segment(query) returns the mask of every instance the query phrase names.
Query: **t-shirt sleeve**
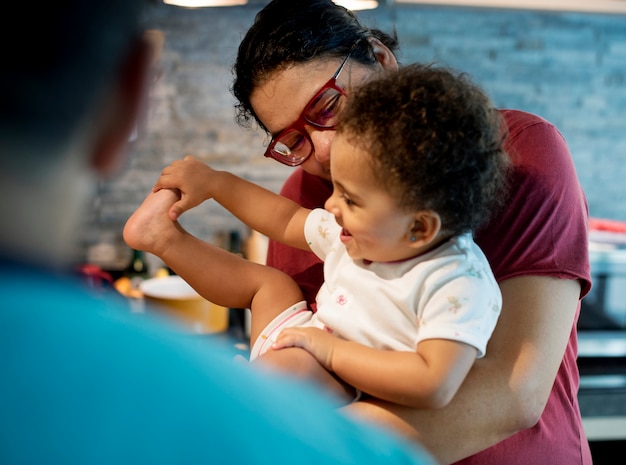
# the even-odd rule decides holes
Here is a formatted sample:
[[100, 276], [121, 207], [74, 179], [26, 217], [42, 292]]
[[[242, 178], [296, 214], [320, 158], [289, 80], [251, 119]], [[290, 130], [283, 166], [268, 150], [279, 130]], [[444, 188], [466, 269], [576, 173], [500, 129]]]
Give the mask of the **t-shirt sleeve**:
[[307, 218], [304, 229], [306, 239], [311, 249], [321, 260], [325, 260], [326, 256], [331, 252], [334, 246], [333, 242], [337, 237], [339, 227], [333, 215], [329, 212], [323, 209], [318, 208], [311, 211]]
[[433, 294], [428, 296], [428, 303], [419, 322], [418, 342], [429, 339], [445, 339], [463, 342], [476, 348], [478, 359], [485, 355], [487, 343], [495, 327], [501, 308], [501, 296], [496, 284], [479, 277], [466, 275], [458, 277], [437, 287]]

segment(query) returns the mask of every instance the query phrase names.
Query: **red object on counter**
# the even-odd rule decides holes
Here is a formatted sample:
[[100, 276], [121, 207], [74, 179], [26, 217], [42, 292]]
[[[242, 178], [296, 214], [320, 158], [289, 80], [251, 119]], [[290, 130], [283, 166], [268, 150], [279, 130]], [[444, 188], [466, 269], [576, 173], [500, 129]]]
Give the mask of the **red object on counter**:
[[606, 219], [596, 218], [589, 218], [589, 227], [591, 230], [624, 233], [626, 233], [626, 222], [622, 221]]
[[85, 264], [77, 266], [76, 270], [79, 276], [83, 277], [87, 285], [92, 288], [100, 288], [104, 285], [113, 285], [113, 280], [111, 274], [101, 269], [99, 266], [91, 264]]

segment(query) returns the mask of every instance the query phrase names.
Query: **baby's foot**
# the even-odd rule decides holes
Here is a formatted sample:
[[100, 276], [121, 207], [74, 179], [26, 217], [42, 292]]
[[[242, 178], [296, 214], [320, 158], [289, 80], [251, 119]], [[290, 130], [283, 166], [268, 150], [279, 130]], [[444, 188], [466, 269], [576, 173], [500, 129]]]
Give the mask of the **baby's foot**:
[[180, 199], [178, 191], [169, 189], [162, 189], [158, 191], [150, 193], [139, 207], [131, 216], [127, 221], [123, 231], [123, 236], [124, 240], [131, 248], [148, 252], [160, 256], [159, 245], [161, 244], [165, 245], [171, 235], [179, 233], [177, 226], [177, 222], [173, 222], [169, 217], [169, 210], [173, 204]]

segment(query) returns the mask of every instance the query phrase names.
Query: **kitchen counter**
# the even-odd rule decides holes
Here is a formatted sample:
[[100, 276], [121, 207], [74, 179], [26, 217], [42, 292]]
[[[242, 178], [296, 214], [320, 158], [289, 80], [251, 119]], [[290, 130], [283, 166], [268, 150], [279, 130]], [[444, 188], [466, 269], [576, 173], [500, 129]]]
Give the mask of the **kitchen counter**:
[[583, 418], [583, 425], [589, 441], [626, 440], [626, 390], [620, 389], [611, 390], [603, 389], [581, 389], [578, 396], [581, 411]]
[[578, 363], [581, 375], [580, 387], [578, 397], [586, 433], [590, 441], [626, 440], [626, 332], [620, 331], [611, 332], [579, 331], [579, 356]]

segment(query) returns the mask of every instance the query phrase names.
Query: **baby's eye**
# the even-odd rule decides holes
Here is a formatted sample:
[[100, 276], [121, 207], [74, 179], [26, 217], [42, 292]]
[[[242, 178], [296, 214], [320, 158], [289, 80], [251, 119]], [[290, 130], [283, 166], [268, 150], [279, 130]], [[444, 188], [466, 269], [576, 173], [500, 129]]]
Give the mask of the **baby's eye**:
[[342, 195], [341, 197], [345, 203], [346, 205], [350, 206], [354, 205], [354, 203], [350, 198], [345, 195]]

